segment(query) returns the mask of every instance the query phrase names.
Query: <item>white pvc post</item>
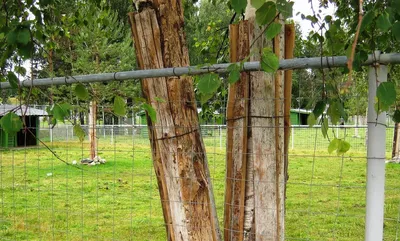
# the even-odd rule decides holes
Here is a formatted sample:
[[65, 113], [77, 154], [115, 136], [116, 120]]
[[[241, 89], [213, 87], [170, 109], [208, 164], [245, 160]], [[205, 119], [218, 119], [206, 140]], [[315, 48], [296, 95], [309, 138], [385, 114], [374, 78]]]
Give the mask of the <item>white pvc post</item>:
[[368, 132], [367, 155], [367, 180], [366, 203], [366, 215], [365, 238], [366, 241], [378, 241], [383, 240], [384, 210], [384, 199], [385, 177], [385, 157], [386, 135], [386, 112], [382, 112], [378, 116], [374, 107], [376, 95], [376, 91], [379, 84], [387, 81], [387, 67], [383, 65], [369, 66], [369, 89], [368, 112]]
[[[50, 140], [51, 144], [53, 141], [53, 128], [51, 124], [49, 124], [49, 127]], [[49, 118], [49, 123], [50, 123], [51, 118], [50, 120]]]

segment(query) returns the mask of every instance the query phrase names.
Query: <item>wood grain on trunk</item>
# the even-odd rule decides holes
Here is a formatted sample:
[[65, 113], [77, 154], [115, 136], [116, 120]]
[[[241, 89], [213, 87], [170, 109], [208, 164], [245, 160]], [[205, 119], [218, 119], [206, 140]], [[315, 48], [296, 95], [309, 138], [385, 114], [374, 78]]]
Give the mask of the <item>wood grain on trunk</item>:
[[[275, 74], [268, 74], [261, 72], [242, 73], [239, 81], [234, 84], [230, 85], [227, 109], [227, 172], [224, 223], [224, 240], [250, 240], [284, 240], [284, 189], [285, 185], [284, 172], [284, 114], [284, 81], [283, 71], [279, 71]], [[241, 22], [237, 25], [231, 25], [231, 62], [241, 61], [251, 53], [250, 61], [260, 61], [261, 52], [264, 47], [274, 48], [276, 53], [280, 57], [284, 56], [284, 35], [283, 30], [276, 40], [267, 42], [262, 37], [253, 44], [254, 49], [249, 49], [250, 43], [263, 32], [254, 23], [254, 18], [248, 18], [250, 20]], [[284, 23], [281, 18], [279, 23]], [[247, 13], [255, 12], [251, 10]]]
[[96, 134], [97, 136], [96, 128], [97, 106], [97, 102], [95, 101], [91, 101], [90, 104], [89, 123], [89, 133], [90, 153], [90, 159], [93, 160], [97, 155], [97, 139]]
[[[285, 188], [284, 161], [284, 74], [282, 70], [274, 74], [268, 74], [261, 72], [250, 72], [248, 83], [248, 98], [244, 94], [246, 89], [240, 89], [237, 85], [229, 91], [228, 120], [230, 119], [230, 115], [234, 116], [236, 111], [246, 111], [248, 120], [243, 124], [245, 115], [237, 112], [236, 116], [242, 116], [237, 120], [228, 122], [228, 147], [227, 167], [231, 169], [227, 171], [227, 186], [225, 220], [225, 239], [230, 240], [275, 240], [284, 240], [284, 192]], [[251, 54], [250, 61], [259, 61], [261, 57], [261, 52], [264, 47], [272, 48], [281, 59], [284, 55], [284, 29], [274, 41], [266, 41], [260, 28], [255, 23], [255, 11], [252, 7], [249, 0], [246, 12], [248, 31], [248, 42], [251, 43], [252, 49], [246, 51]], [[244, 187], [236, 184], [243, 177], [245, 178]], [[246, 109], [232, 104], [237, 103], [245, 104], [247, 99]], [[243, 210], [243, 227], [238, 219]], [[246, 157], [241, 156], [245, 144], [247, 151]], [[245, 160], [245, 173], [240, 171]], [[244, 211], [239, 205], [244, 200]], [[284, 24], [283, 19], [279, 18], [279, 23]], [[234, 96], [231, 92], [243, 94]], [[237, 131], [247, 129], [246, 133]], [[244, 198], [239, 195], [244, 192]], [[244, 136], [248, 142], [243, 141]]]
[[[288, 162], [289, 164], [288, 155], [290, 131], [291, 129], [290, 117], [292, 90], [292, 70], [286, 70], [284, 78], [284, 123], [285, 128], [284, 131], [284, 170], [285, 182], [287, 183], [289, 177], [288, 174]], [[285, 24], [285, 59], [293, 59], [294, 54], [295, 34], [295, 28], [294, 24]], [[286, 199], [286, 185], [285, 187], [285, 201]]]
[[[200, 133], [197, 110], [194, 93], [192, 77], [167, 77], [163, 78], [142, 79], [142, 91], [147, 101], [155, 110], [157, 114], [157, 121], [153, 122], [147, 117], [154, 166], [157, 178], [167, 232], [168, 240], [178, 241], [199, 240], [220, 240], [220, 235], [210, 177], [204, 146]], [[183, 66], [189, 66], [189, 60], [184, 31], [183, 12], [181, 1], [166, 0], [160, 1], [147, 1], [145, 6], [141, 5], [140, 13], [129, 14], [133, 33], [137, 59], [141, 69], [150, 69]], [[164, 101], [156, 101], [160, 99]]]
[[[279, 71], [276, 75], [262, 72], [252, 72], [250, 83], [250, 121], [251, 135], [249, 139], [249, 162], [253, 162], [253, 178], [248, 181], [253, 183], [254, 189], [249, 191], [248, 197], [254, 208], [254, 215], [246, 218], [249, 220], [253, 219], [252, 232], [255, 236], [250, 236], [248, 240], [282, 240], [284, 237], [283, 233], [284, 227], [284, 178], [283, 149], [284, 145], [283, 140], [284, 133], [283, 106], [283, 71]], [[283, 30], [276, 38], [280, 38], [279, 44], [275, 47], [271, 41], [260, 38], [255, 43], [251, 52], [259, 52], [251, 57], [250, 61], [260, 61], [261, 52], [264, 47], [276, 48], [275, 53], [279, 53], [280, 59], [284, 54], [283, 50], [284, 40]], [[250, 29], [250, 43], [261, 34], [262, 30], [256, 25], [253, 17], [249, 17], [249, 22], [253, 25]], [[277, 83], [275, 78], [279, 78]]]
[[[245, 192], [247, 165], [247, 149], [248, 117], [249, 79], [250, 75], [246, 72], [242, 72], [239, 81], [230, 85], [227, 107], [227, 124], [228, 128], [227, 141], [227, 174], [225, 200], [225, 229], [224, 234], [225, 240], [243, 240], [244, 234], [244, 224]], [[231, 62], [238, 62], [244, 60], [249, 54], [249, 33], [247, 21], [243, 21], [238, 24], [230, 25], [230, 34], [231, 43], [230, 48], [231, 58]]]

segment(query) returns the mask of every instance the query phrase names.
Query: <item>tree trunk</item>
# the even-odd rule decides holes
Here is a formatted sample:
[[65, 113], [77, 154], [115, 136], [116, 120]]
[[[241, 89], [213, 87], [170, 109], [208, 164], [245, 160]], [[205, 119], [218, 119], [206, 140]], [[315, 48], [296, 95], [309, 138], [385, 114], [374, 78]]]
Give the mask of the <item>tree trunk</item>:
[[93, 160], [97, 155], [97, 140], [96, 129], [97, 105], [96, 101], [91, 101], [90, 104], [89, 123], [89, 133], [90, 153], [90, 159]]
[[85, 114], [83, 112], [79, 112], [80, 125], [84, 125], [85, 123]]
[[[241, 74], [241, 80], [230, 87], [227, 112], [228, 125], [227, 156], [227, 181], [226, 188], [225, 235], [226, 240], [284, 240], [284, 198], [285, 186], [284, 163], [284, 116], [283, 71], [278, 71], [275, 75], [262, 72], [252, 72], [249, 77], [245, 74]], [[255, 41], [253, 49], [243, 51], [242, 46], [249, 45], [244, 43], [251, 43], [262, 34], [262, 30], [255, 24], [254, 17], [255, 10], [249, 3], [245, 13], [248, 22], [240, 23], [238, 38], [238, 55], [231, 58], [241, 60], [246, 53], [253, 53], [249, 61], [259, 61], [262, 49], [266, 47], [273, 49], [280, 59], [284, 54], [284, 31], [272, 42], [268, 42], [262, 37]], [[281, 18], [279, 23], [285, 22]], [[244, 29], [248, 28], [248, 34]], [[240, 27], [247, 24], [247, 27]]]
[[[191, 77], [168, 77], [164, 78], [142, 79], [142, 90], [147, 102], [156, 110], [156, 121], [154, 122], [147, 116], [149, 134], [152, 150], [153, 162], [157, 178], [167, 232], [168, 240], [190, 241], [195, 240], [220, 240], [220, 236], [207, 160], [200, 132], [192, 79]], [[140, 4], [139, 13], [129, 14], [137, 57], [140, 69], [164, 68], [190, 65], [184, 32], [183, 11], [180, 1], [169, 0], [149, 1]]]

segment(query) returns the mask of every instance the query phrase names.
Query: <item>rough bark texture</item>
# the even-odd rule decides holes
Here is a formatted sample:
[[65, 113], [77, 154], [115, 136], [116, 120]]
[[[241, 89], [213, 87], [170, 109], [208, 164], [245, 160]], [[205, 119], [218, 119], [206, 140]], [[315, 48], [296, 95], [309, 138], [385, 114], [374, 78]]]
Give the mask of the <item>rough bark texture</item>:
[[[243, 240], [244, 232], [244, 213], [245, 191], [247, 163], [247, 151], [248, 118], [249, 96], [249, 73], [242, 72], [240, 80], [234, 84], [230, 85], [227, 107], [227, 125], [228, 129], [227, 140], [227, 180], [225, 202], [225, 227], [224, 236], [225, 240]], [[247, 21], [243, 21], [238, 24], [230, 25], [230, 46], [231, 62], [238, 62], [246, 58], [249, 54], [249, 27]]]
[[[147, 117], [154, 165], [157, 178], [167, 232], [168, 240], [186, 241], [191, 240], [220, 240], [220, 236], [216, 214], [211, 182], [203, 143], [201, 138], [192, 80], [192, 77], [170, 77], [164, 78], [143, 79], [142, 84], [143, 95], [156, 111], [157, 115], [157, 121], [153, 122]], [[180, 1], [166, 0], [164, 1], [149, 1], [140, 4], [140, 13], [130, 14], [137, 58], [141, 69], [164, 68], [190, 65], [183, 26], [183, 10]], [[156, 101], [161, 99], [165, 101]]]
[[93, 160], [97, 155], [97, 146], [96, 129], [97, 105], [96, 101], [91, 101], [90, 104], [89, 123], [89, 133], [90, 153], [90, 159]]
[[[284, 134], [284, 160], [285, 194], [285, 201], [286, 199], [286, 184], [289, 178], [288, 173], [288, 167], [289, 159], [288, 155], [289, 145], [290, 139], [289, 141], [291, 127], [290, 118], [291, 103], [292, 89], [292, 70], [286, 70], [284, 73], [284, 115], [284, 127], [285, 125]], [[284, 59], [292, 59], [294, 55], [295, 33], [295, 28], [294, 24], [285, 24], [285, 44], [284, 46], [285, 50], [285, 54]]]
[[[241, 80], [230, 86], [227, 110], [227, 123], [228, 127], [227, 140], [227, 172], [225, 205], [224, 236], [226, 241], [237, 240], [284, 240], [284, 190], [285, 185], [284, 164], [284, 116], [283, 71], [278, 71], [275, 75], [262, 72], [241, 73]], [[284, 55], [284, 31], [272, 42], [267, 42], [262, 38], [254, 43], [254, 49], [248, 49], [250, 43], [261, 34], [261, 30], [254, 24], [253, 9], [248, 9], [246, 15], [250, 20], [231, 26], [231, 61], [240, 61], [250, 53], [256, 53], [250, 58], [250, 62], [260, 60], [260, 51], [265, 47], [274, 48], [277, 55], [281, 57]]]
[[[284, 157], [283, 153], [284, 145], [284, 117], [283, 112], [284, 108], [283, 81], [284, 80], [283, 71], [278, 71], [277, 74], [267, 74], [263, 72], [252, 72], [250, 80], [249, 101], [249, 121], [248, 148], [247, 171], [246, 175], [247, 179], [246, 185], [245, 206], [244, 240], [284, 240], [284, 188], [285, 184], [284, 175]], [[250, 61], [260, 61], [261, 52], [264, 47], [275, 48], [273, 51], [281, 57], [284, 56], [284, 31], [282, 31], [274, 42], [267, 42], [263, 37], [256, 40], [250, 52], [255, 53], [251, 56]], [[254, 18], [254, 9], [249, 2], [246, 11], [246, 17], [249, 22], [249, 39], [251, 43], [262, 34], [262, 30], [256, 24]], [[284, 22], [281, 18], [279, 23], [283, 24]]]

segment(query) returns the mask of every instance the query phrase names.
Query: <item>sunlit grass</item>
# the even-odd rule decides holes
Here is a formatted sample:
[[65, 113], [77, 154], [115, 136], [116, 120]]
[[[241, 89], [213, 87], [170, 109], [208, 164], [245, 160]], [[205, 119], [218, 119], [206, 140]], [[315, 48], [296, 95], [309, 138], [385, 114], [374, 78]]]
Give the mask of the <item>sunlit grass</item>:
[[[55, 157], [50, 151], [43, 147], [26, 149], [1, 150], [0, 159], [1, 172], [0, 181], [0, 240], [166, 240], [164, 224], [155, 175], [153, 169], [148, 139], [128, 136], [114, 136], [115, 143], [111, 143], [109, 136], [99, 140], [99, 155], [107, 159], [106, 165], [88, 166], [76, 166], [66, 165]], [[366, 168], [364, 138], [353, 138], [351, 132], [346, 134], [353, 147], [344, 158], [327, 154], [327, 143], [318, 132], [297, 130], [295, 134], [295, 148], [290, 152], [289, 181], [287, 186], [286, 217], [286, 239], [291, 240], [301, 239], [314, 240], [363, 240], [364, 235]], [[220, 224], [223, 222], [223, 208], [225, 181], [225, 135], [222, 139], [217, 135], [205, 138], [205, 142]], [[387, 169], [385, 216], [385, 240], [395, 240], [397, 230], [399, 226], [398, 220], [400, 201], [400, 186], [397, 181], [400, 173], [400, 165], [388, 164]], [[86, 157], [88, 153], [88, 143], [81, 144], [74, 139], [67, 142], [47, 143], [53, 152], [68, 163]], [[390, 155], [390, 146], [386, 152]]]

